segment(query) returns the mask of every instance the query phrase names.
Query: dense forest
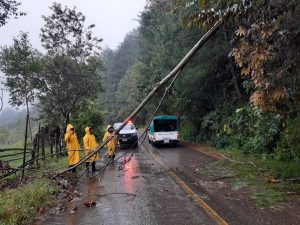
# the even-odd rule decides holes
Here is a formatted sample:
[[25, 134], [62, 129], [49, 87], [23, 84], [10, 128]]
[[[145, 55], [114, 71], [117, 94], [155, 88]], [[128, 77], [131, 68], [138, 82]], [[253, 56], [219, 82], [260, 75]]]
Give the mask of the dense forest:
[[[208, 143], [221, 148], [261, 155], [266, 158], [287, 161], [291, 166], [300, 163], [300, 143], [299, 91], [300, 77], [299, 73], [300, 15], [300, 5], [298, 1], [214, 1], [168, 0], [164, 1], [150, 0], [141, 15], [139, 28], [129, 33], [116, 50], [105, 49], [101, 55], [106, 66], [103, 80], [104, 90], [100, 97], [103, 107], [106, 111], [106, 120], [110, 123], [124, 119], [154, 86], [163, 77], [175, 66], [212, 25], [224, 15], [224, 23], [219, 30], [194, 57], [188, 64], [160, 109], [158, 114], [170, 114], [178, 116], [180, 120], [180, 131], [182, 139], [203, 143]], [[148, 121], [162, 94], [161, 91], [143, 110], [136, 119], [136, 123], [144, 125]]]
[[[128, 34], [116, 49], [101, 49], [102, 39], [93, 35], [94, 24], [86, 25], [85, 16], [74, 8], [73, 10], [55, 3], [50, 7], [52, 15], [43, 16], [44, 22], [40, 35], [45, 54], [40, 52], [32, 47], [27, 32], [21, 32], [19, 36], [14, 38], [12, 46], [2, 48], [0, 56], [0, 69], [6, 74], [4, 84], [11, 92], [10, 101], [12, 106], [35, 104], [39, 112], [39, 119], [50, 127], [61, 127], [63, 130], [68, 122], [73, 122], [81, 133], [88, 124], [94, 126], [97, 133], [101, 132], [103, 124], [123, 121], [134, 108], [141, 102], [143, 98], [185, 55], [202, 36], [218, 21], [222, 18], [223, 24], [186, 66], [168, 94], [158, 113], [176, 115], [180, 121], [180, 135], [182, 139], [199, 143], [208, 143], [220, 149], [227, 149], [278, 161], [285, 162], [286, 168], [299, 166], [300, 156], [300, 118], [299, 114], [300, 104], [299, 46], [300, 42], [300, 2], [296, 0], [277, 1], [273, 0], [214, 0], [210, 1], [180, 0], [149, 0], [144, 10], [139, 17], [139, 27]], [[160, 90], [135, 119], [135, 123], [143, 126], [148, 122], [164, 91]], [[295, 174], [288, 172], [288, 176], [299, 175], [299, 170], [294, 169]]]

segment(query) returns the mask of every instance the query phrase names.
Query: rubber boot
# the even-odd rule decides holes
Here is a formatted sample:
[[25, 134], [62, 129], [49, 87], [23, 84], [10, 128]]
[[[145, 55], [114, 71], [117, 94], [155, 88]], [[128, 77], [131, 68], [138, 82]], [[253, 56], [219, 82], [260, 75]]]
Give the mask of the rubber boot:
[[86, 162], [86, 173], [90, 173], [89, 168], [90, 162]]
[[111, 163], [112, 164], [114, 164], [114, 161], [115, 155], [112, 155], [111, 158], [112, 158]]
[[[74, 168], [73, 170], [72, 168], [72, 173], [75, 173], [76, 172], [76, 168]], [[73, 166], [75, 165], [69, 165], [69, 168]]]
[[93, 161], [92, 164], [92, 172], [95, 172], [96, 170], [95, 163], [97, 162]]

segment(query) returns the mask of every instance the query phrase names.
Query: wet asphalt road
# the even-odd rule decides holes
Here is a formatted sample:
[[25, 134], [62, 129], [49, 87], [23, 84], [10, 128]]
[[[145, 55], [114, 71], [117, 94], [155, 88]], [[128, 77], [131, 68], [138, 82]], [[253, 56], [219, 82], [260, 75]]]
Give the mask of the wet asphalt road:
[[[154, 161], [147, 151], [158, 151], [147, 144], [145, 144], [143, 149], [138, 152], [124, 168], [121, 162], [110, 165], [100, 177], [96, 177], [79, 183], [77, 189], [82, 195], [77, 199], [72, 202], [66, 203], [67, 210], [56, 214], [49, 214], [43, 224], [63, 224], [72, 225], [83, 224], [128, 225], [134, 224], [153, 225], [167, 225], [184, 224], [193, 225], [206, 224], [204, 225], [216, 224], [193, 200], [170, 176]], [[169, 151], [168, 162], [176, 166], [181, 159], [181, 154], [177, 154], [178, 149], [172, 148], [164, 148], [164, 152]], [[96, 207], [88, 208], [82, 205], [89, 201], [96, 201]], [[76, 205], [77, 209], [75, 214], [70, 215], [70, 209]], [[104, 166], [102, 161], [98, 167]], [[132, 150], [122, 150], [129, 152]], [[121, 150], [118, 154], [122, 154]], [[121, 157], [120, 161], [124, 160]]]

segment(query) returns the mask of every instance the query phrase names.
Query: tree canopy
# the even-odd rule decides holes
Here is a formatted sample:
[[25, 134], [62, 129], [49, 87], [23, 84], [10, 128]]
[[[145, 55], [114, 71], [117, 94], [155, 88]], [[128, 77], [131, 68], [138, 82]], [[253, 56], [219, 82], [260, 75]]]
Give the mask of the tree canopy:
[[41, 30], [41, 41], [43, 46], [47, 51], [42, 60], [42, 70], [40, 74], [41, 84], [39, 88], [39, 108], [42, 118], [49, 122], [63, 124], [69, 122], [70, 114], [76, 112], [79, 108], [95, 98], [101, 89], [101, 83], [100, 74], [103, 67], [99, 55], [100, 48], [99, 43], [103, 40], [93, 37], [92, 31], [93, 25], [85, 26], [85, 17], [81, 12], [77, 12], [75, 8], [71, 9], [62, 6], [55, 2], [51, 8], [52, 14], [48, 16], [44, 16], [45, 25]]
[[28, 103], [33, 102], [36, 94], [36, 89], [39, 82], [38, 76], [40, 71], [40, 58], [41, 54], [37, 50], [33, 48], [28, 37], [28, 33], [21, 32], [18, 37], [13, 38], [13, 45], [9, 47], [5, 47], [1, 49], [0, 58], [0, 68], [6, 75], [3, 83], [8, 89], [10, 93], [10, 98], [9, 103], [13, 106], [17, 106], [26, 105], [28, 108]]
[[4, 26], [8, 21], [11, 17], [17, 18], [17, 17], [26, 15], [26, 13], [24, 12], [19, 11], [19, 7], [21, 4], [20, 2], [13, 0], [0, 0], [0, 27]]

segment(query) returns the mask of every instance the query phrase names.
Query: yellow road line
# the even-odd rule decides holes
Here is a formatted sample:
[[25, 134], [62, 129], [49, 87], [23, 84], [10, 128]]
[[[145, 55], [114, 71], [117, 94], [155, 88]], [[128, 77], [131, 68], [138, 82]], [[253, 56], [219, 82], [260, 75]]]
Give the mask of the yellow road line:
[[165, 168], [166, 173], [177, 182], [184, 191], [191, 196], [196, 203], [219, 225], [229, 225], [226, 221], [209, 206], [202, 198], [198, 195], [182, 180], [172, 171], [168, 168], [164, 162], [156, 156], [150, 151], [147, 151], [142, 145], [143, 150], [149, 154], [150, 154], [154, 161], [156, 161], [164, 170]]

